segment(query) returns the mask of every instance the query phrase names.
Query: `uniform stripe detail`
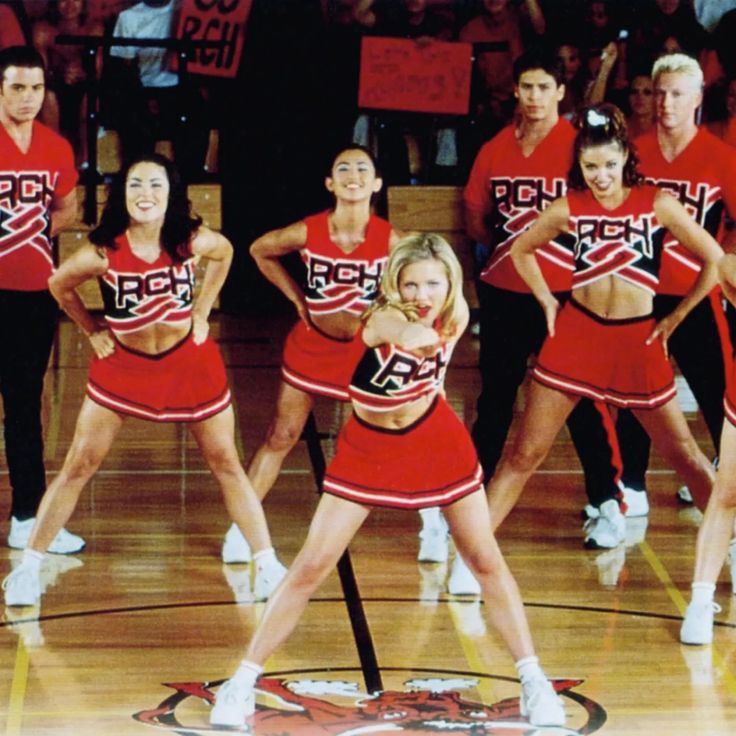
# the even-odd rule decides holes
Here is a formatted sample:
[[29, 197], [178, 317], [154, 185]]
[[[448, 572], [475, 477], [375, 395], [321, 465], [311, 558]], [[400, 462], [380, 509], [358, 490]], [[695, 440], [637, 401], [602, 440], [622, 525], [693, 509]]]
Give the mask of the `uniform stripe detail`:
[[229, 406], [231, 402], [231, 394], [229, 388], [219, 397], [206, 405], [189, 409], [165, 410], [157, 411], [119, 398], [111, 395], [90, 382], [87, 387], [87, 396], [98, 404], [113, 411], [152, 421], [165, 422], [192, 422], [201, 421], [215, 415]]
[[361, 488], [354, 485], [346, 485], [338, 479], [326, 475], [323, 485], [324, 491], [361, 504], [375, 506], [383, 506], [400, 509], [416, 509], [431, 506], [440, 506], [452, 503], [467, 495], [483, 488], [483, 478], [481, 466], [477, 465], [472, 476], [446, 488], [429, 490], [425, 492], [408, 494], [405, 498], [399, 497], [396, 492], [385, 493], [367, 488]]
[[336, 399], [342, 401], [349, 401], [349, 396], [346, 389], [342, 389], [310, 379], [301, 376], [290, 371], [286, 366], [282, 366], [282, 375], [285, 381], [294, 387], [307, 393], [320, 395]]
[[595, 400], [613, 404], [621, 408], [648, 409], [656, 408], [665, 404], [676, 395], [676, 386], [674, 382], [667, 387], [644, 397], [637, 397], [606, 390], [602, 390], [592, 386], [583, 384], [568, 378], [563, 378], [547, 372], [539, 366], [535, 366], [532, 374], [535, 379], [542, 384], [560, 391], [586, 397]]

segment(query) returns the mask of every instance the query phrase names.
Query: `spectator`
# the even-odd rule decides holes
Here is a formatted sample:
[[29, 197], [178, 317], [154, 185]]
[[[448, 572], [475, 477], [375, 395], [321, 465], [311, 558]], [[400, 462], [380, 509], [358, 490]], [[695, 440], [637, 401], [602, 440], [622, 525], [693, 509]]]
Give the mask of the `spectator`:
[[[514, 95], [513, 62], [523, 51], [525, 37], [542, 36], [546, 29], [544, 16], [537, 0], [527, 0], [518, 8], [508, 0], [483, 0], [483, 11], [462, 27], [459, 33], [459, 40], [473, 44], [475, 48], [475, 73], [473, 99], [471, 104], [472, 128], [465, 132], [463, 144], [464, 151], [463, 159], [471, 163], [480, 146], [509, 122], [512, 118], [516, 103]], [[506, 44], [505, 51], [490, 47], [489, 44]]]
[[655, 122], [654, 113], [653, 84], [649, 73], [640, 73], [633, 77], [630, 84], [628, 94], [628, 106], [629, 112], [627, 119], [628, 132], [631, 140], [635, 140], [639, 136], [653, 128]]
[[635, 47], [648, 49], [652, 60], [662, 53], [664, 47], [672, 48], [675, 42], [680, 46], [679, 50], [697, 57], [705, 45], [708, 36], [697, 21], [692, 5], [686, 0], [654, 0], [641, 12], [634, 34]]
[[[44, 18], [33, 25], [33, 44], [40, 52], [47, 66], [47, 87], [55, 94], [47, 95], [42, 112], [42, 118], [46, 124], [58, 131], [70, 141], [78, 157], [78, 163], [87, 162], [86, 109], [85, 97], [89, 81], [84, 65], [84, 50], [81, 46], [55, 44], [58, 34], [83, 35], [102, 35], [104, 28], [99, 21], [89, 19], [87, 0], [50, 0]], [[98, 53], [97, 72], [101, 70], [102, 55]]]
[[572, 39], [566, 39], [557, 45], [556, 50], [557, 56], [563, 66], [564, 82], [564, 95], [559, 107], [560, 115], [571, 120], [576, 110], [583, 104], [590, 81], [587, 73], [588, 65], [584, 63], [580, 46], [578, 42]]
[[26, 39], [17, 15], [14, 9], [10, 4], [0, 3], [0, 49], [15, 46], [22, 46], [26, 44]]
[[721, 113], [713, 120], [712, 120], [705, 125], [712, 133], [730, 145], [736, 146], [736, 79], [731, 78], [727, 83], [723, 100]]
[[[391, 184], [415, 182], [453, 182], [457, 161], [456, 134], [448, 119], [438, 118], [427, 113], [390, 112], [372, 116], [361, 115], [356, 126], [357, 140], [366, 146], [371, 138], [376, 139], [380, 164]], [[360, 2], [356, 8], [358, 20], [375, 35], [411, 39], [423, 47], [436, 40], [449, 41], [455, 37], [454, 16], [446, 10], [433, 7], [425, 0], [398, 0], [388, 3]]]
[[[123, 159], [127, 161], [143, 153], [152, 153], [156, 140], [171, 139], [179, 170], [187, 182], [200, 177], [203, 173], [208, 141], [208, 131], [204, 114], [205, 107], [199, 93], [187, 85], [180, 84], [179, 75], [169, 68], [170, 55], [165, 48], [125, 46], [113, 46], [110, 51], [112, 68], [107, 87], [116, 91], [109, 99], [108, 115], [120, 136]], [[143, 0], [120, 14], [113, 30], [113, 36], [132, 39], [139, 38], [168, 39], [172, 37], [172, 25], [176, 0]]]

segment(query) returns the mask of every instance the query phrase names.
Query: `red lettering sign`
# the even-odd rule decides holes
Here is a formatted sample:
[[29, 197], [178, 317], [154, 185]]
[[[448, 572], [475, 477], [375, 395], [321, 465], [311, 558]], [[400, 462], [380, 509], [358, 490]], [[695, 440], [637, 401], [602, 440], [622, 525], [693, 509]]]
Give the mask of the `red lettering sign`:
[[187, 69], [192, 73], [222, 77], [235, 77], [242, 53], [246, 23], [252, 6], [252, 0], [183, 0], [178, 23], [177, 38], [219, 42], [223, 44], [218, 48], [195, 50]]
[[471, 78], [472, 48], [471, 44], [436, 41], [419, 43], [413, 40], [383, 37], [364, 37], [362, 41], [359, 92], [359, 107], [369, 108], [452, 114], [466, 114], [468, 110]]

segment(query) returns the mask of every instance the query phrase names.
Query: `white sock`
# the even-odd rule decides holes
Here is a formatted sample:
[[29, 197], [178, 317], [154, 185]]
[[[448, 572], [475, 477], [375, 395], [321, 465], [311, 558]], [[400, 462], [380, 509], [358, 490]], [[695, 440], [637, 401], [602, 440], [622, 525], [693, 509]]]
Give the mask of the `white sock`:
[[28, 548], [24, 550], [22, 558], [22, 565], [34, 571], [39, 571], [42, 562], [44, 558], [44, 554], [32, 549]]
[[443, 526], [443, 519], [439, 507], [427, 507], [419, 510], [423, 528], [435, 528]]
[[236, 672], [231, 679], [239, 684], [251, 689], [254, 687], [256, 681], [263, 671], [263, 667], [245, 659], [241, 661], [241, 662]]
[[715, 584], [702, 582], [694, 582], [691, 587], [692, 589], [692, 603], [697, 604], [704, 604], [711, 603], [713, 600], [715, 589]]
[[547, 679], [539, 664], [539, 660], [537, 656], [530, 656], [517, 661], [515, 664], [520, 679], [522, 683], [532, 680], [539, 679]]
[[267, 569], [278, 563], [275, 551], [273, 547], [267, 548], [257, 552], [253, 555], [253, 559], [256, 564], [257, 571]]

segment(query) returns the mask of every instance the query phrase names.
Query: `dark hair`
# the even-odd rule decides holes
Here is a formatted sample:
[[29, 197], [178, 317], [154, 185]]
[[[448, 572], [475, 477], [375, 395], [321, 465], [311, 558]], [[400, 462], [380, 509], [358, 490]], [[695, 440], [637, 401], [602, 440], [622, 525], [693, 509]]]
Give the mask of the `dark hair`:
[[166, 212], [160, 235], [161, 246], [175, 262], [182, 262], [188, 255], [188, 245], [193, 233], [202, 225], [202, 218], [191, 213], [191, 203], [187, 196], [186, 188], [176, 167], [168, 158], [156, 153], [149, 153], [136, 156], [115, 176], [108, 189], [108, 198], [103, 210], [99, 223], [89, 234], [89, 240], [94, 244], [116, 250], [117, 246], [115, 239], [125, 232], [130, 223], [130, 217], [126, 207], [125, 194], [125, 184], [130, 170], [139, 163], [148, 162], [158, 165], [166, 171], [170, 189]]
[[[59, 8], [59, 0], [48, 0], [48, 2], [45, 13], [45, 18], [51, 25], [56, 26], [60, 23], [61, 19]], [[88, 12], [88, 0], [82, 0], [82, 6], [79, 20], [81, 24], [86, 23]]]
[[638, 170], [639, 161], [635, 147], [629, 140], [625, 117], [619, 108], [608, 102], [582, 108], [577, 117], [575, 123], [578, 130], [574, 143], [573, 160], [568, 176], [568, 187], [577, 190], [584, 190], [587, 186], [583, 177], [579, 161], [582, 151], [587, 148], [606, 145], [614, 143], [628, 156], [623, 169], [623, 185], [629, 187], [639, 185], [644, 181], [644, 177]]
[[12, 46], [0, 50], [0, 84], [4, 80], [4, 76], [7, 69], [12, 66], [26, 68], [39, 68], [43, 71], [45, 80], [46, 72], [46, 67], [42, 56], [36, 49], [30, 46]]
[[374, 168], [377, 178], [381, 176], [376, 158], [371, 150], [365, 146], [358, 144], [348, 143], [333, 149], [333, 155], [330, 157], [326, 174], [328, 177], [332, 175], [332, 168], [339, 155], [347, 151], [359, 151], [365, 154], [371, 162]]
[[553, 77], [558, 87], [564, 83], [564, 69], [562, 64], [556, 53], [550, 48], [546, 46], [541, 46], [537, 47], [532, 47], [525, 51], [514, 61], [513, 68], [513, 73], [514, 83], [518, 85], [520, 78], [523, 73], [531, 70], [540, 69]]

